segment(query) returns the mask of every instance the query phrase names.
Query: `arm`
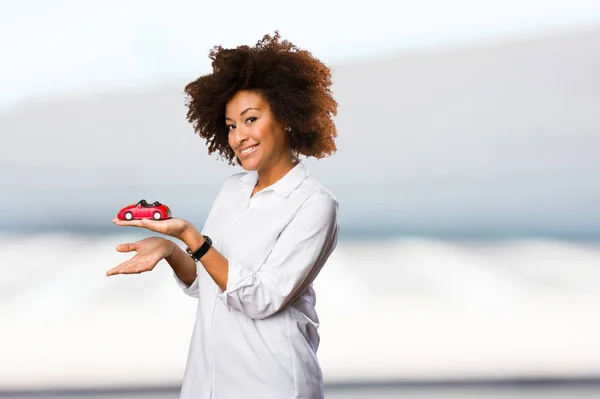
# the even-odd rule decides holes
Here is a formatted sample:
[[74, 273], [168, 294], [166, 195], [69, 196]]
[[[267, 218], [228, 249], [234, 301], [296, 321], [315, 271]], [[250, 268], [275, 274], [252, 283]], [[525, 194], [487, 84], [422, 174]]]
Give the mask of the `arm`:
[[173, 248], [170, 256], [164, 258], [168, 262], [176, 276], [181, 282], [188, 286], [192, 285], [196, 279], [197, 275], [197, 271], [196, 264], [192, 258], [177, 245], [173, 242]]
[[[242, 259], [227, 259], [213, 247], [200, 259], [203, 266], [222, 291], [219, 296], [226, 304], [255, 319], [266, 318], [276, 313], [289, 303], [312, 282], [336, 246], [338, 229], [337, 203], [333, 198], [323, 195], [316, 195], [308, 199], [281, 233], [273, 249], [265, 261], [258, 269], [246, 265]], [[203, 242], [203, 236], [196, 230], [190, 228], [182, 238], [192, 248], [198, 248]]]
[[[201, 262], [211, 277], [221, 290], [225, 290], [228, 279], [228, 260], [212, 246], [201, 259]], [[187, 244], [189, 248], [196, 249], [203, 245], [205, 240], [202, 234], [191, 225], [180, 239]], [[188, 254], [184, 252], [188, 259], [194, 262]]]

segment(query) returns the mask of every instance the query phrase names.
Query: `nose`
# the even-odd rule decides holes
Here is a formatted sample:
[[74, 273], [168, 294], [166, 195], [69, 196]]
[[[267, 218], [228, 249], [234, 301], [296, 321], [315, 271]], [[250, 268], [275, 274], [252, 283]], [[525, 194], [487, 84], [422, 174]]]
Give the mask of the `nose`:
[[241, 144], [248, 139], [247, 133], [245, 131], [243, 127], [237, 127], [234, 131], [234, 141], [236, 145], [240, 145]]

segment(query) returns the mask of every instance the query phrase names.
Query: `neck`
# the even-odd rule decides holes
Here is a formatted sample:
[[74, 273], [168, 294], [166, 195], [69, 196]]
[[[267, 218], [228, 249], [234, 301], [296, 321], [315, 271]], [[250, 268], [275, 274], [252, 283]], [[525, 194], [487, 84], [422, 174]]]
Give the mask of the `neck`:
[[258, 171], [258, 179], [257, 186], [261, 188], [261, 189], [269, 186], [275, 183], [288, 173], [292, 169], [299, 163], [299, 159], [287, 159], [274, 166], [267, 169]]

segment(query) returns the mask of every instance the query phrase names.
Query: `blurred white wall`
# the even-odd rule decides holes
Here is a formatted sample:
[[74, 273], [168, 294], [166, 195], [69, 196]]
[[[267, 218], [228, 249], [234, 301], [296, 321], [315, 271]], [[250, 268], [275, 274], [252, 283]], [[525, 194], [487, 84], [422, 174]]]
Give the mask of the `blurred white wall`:
[[600, 22], [600, 3], [594, 0], [508, 0], [500, 1], [454, 0], [390, 1], [384, 0], [350, 3], [340, 0], [307, 0], [299, 4], [287, 4], [272, 0], [257, 0], [250, 4], [241, 0], [231, 0], [226, 3], [173, 0], [168, 4], [155, 0], [108, 0], [90, 3], [73, 0], [57, 0], [50, 3], [43, 0], [25, 0], [0, 3], [0, 46], [3, 55], [0, 67], [0, 109], [8, 109], [17, 104], [34, 99], [137, 90], [170, 84], [179, 87], [210, 68], [207, 59], [208, 50], [214, 45], [235, 46], [241, 44], [252, 44], [265, 34], [279, 29], [284, 37], [312, 51], [320, 58], [329, 63], [349, 62], [402, 52], [457, 47], [467, 44], [496, 42], [514, 38], [532, 37], [598, 26]]

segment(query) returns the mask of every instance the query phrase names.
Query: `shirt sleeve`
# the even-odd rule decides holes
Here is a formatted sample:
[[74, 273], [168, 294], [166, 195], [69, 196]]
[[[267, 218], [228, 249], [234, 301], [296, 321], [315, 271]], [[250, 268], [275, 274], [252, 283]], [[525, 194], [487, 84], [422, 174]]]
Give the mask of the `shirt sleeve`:
[[225, 291], [218, 293], [218, 297], [228, 305], [244, 313], [254, 319], [263, 319], [276, 313], [293, 300], [313, 281], [333, 251], [337, 243], [338, 228], [338, 202], [330, 196], [320, 194], [309, 197], [281, 233], [270, 254], [259, 268], [250, 268], [240, 259], [228, 259], [229, 266], [227, 286]]
[[177, 284], [182, 290], [186, 295], [196, 298], [199, 298], [199, 280], [198, 271], [197, 269], [197, 274], [195, 279], [191, 285], [189, 285], [189, 286], [179, 279], [175, 273], [173, 271], [173, 275]]

